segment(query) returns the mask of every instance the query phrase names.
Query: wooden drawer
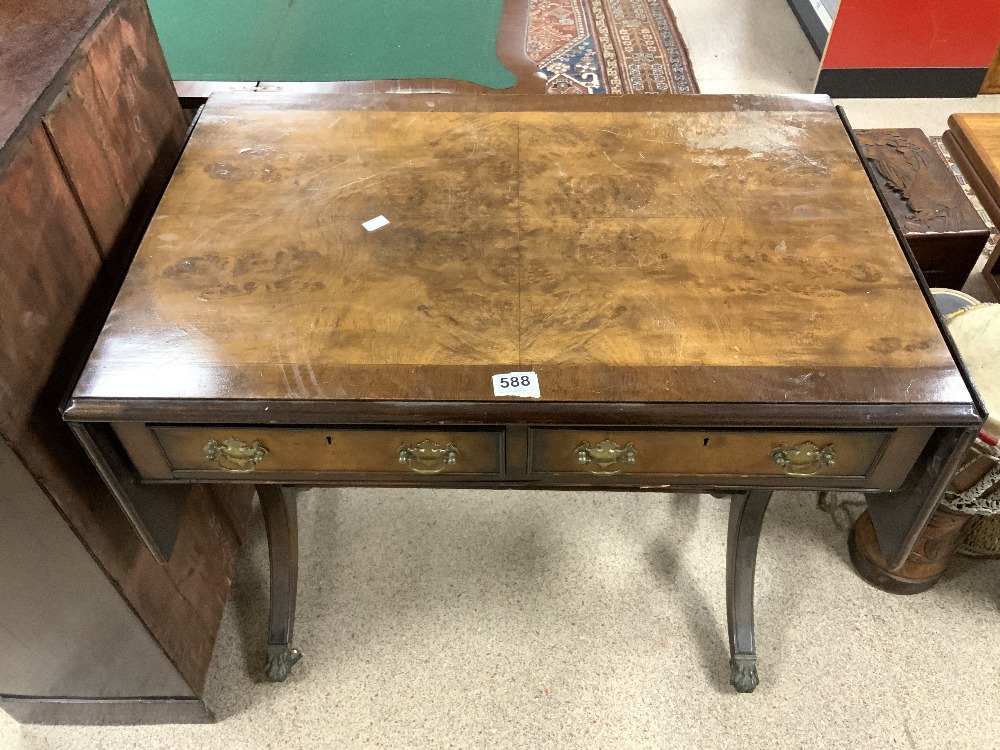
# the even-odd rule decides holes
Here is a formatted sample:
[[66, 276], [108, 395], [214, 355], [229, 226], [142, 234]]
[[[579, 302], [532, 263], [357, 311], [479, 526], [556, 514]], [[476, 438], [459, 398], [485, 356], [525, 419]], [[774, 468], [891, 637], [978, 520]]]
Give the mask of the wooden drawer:
[[222, 426], [196, 427], [152, 426], [150, 431], [158, 443], [174, 477], [182, 477], [192, 472], [224, 475], [228, 477], [306, 475], [329, 472], [357, 474], [446, 475], [499, 475], [503, 466], [502, 431], [395, 429], [254, 428]]
[[894, 434], [892, 430], [829, 432], [607, 430], [580, 429], [535, 429], [531, 435], [531, 470], [532, 474], [625, 475], [679, 477], [732, 477], [737, 484], [740, 478], [755, 477], [771, 479], [777, 477], [862, 478], [868, 476]]

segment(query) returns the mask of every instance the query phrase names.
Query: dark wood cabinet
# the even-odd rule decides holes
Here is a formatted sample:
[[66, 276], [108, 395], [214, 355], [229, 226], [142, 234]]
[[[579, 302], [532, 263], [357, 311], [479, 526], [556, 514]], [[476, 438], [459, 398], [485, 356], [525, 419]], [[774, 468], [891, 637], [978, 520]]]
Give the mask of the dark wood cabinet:
[[163, 504], [179, 513], [177, 541], [169, 564], [160, 563], [149, 551], [60, 417], [60, 408], [111, 303], [144, 222], [164, 186], [183, 143], [188, 120], [178, 103], [143, 0], [88, 0], [71, 4], [15, 0], [0, 5], [0, 232], [0, 572], [0, 652], [0, 706], [21, 722], [73, 723], [206, 720], [210, 715], [200, 698], [249, 509], [249, 493], [194, 486], [164, 492]]

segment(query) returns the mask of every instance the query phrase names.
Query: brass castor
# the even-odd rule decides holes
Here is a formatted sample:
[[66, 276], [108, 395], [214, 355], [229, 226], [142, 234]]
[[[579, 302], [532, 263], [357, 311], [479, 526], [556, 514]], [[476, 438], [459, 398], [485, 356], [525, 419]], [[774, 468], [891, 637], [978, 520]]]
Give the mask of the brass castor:
[[293, 666], [302, 658], [302, 652], [285, 644], [268, 646], [268, 657], [265, 670], [268, 681], [273, 682], [283, 682], [289, 675]]

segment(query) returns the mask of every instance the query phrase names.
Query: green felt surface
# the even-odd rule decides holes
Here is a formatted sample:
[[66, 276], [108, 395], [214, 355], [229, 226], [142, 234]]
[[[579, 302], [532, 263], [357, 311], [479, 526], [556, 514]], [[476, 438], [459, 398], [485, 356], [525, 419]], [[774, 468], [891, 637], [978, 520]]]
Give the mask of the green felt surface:
[[259, 81], [336, 81], [419, 78], [453, 78], [500, 89], [514, 85], [516, 77], [500, 63], [495, 52], [503, 0], [147, 0], [174, 80]]
[[151, 15], [172, 76], [175, 80], [258, 81], [289, 8], [288, 0], [148, 0]]

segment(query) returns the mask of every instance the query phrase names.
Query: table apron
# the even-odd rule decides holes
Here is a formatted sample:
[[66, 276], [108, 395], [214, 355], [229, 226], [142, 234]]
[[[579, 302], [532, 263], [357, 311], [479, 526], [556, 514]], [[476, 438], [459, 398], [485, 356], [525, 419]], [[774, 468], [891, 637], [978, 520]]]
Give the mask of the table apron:
[[753, 487], [890, 491], [898, 487], [934, 430], [927, 427], [828, 430], [776, 428], [772, 429], [663, 428], [487, 426], [321, 426], [191, 425], [116, 423], [110, 426], [128, 459], [144, 481], [228, 482], [350, 486], [419, 486], [634, 489], [641, 488]]

